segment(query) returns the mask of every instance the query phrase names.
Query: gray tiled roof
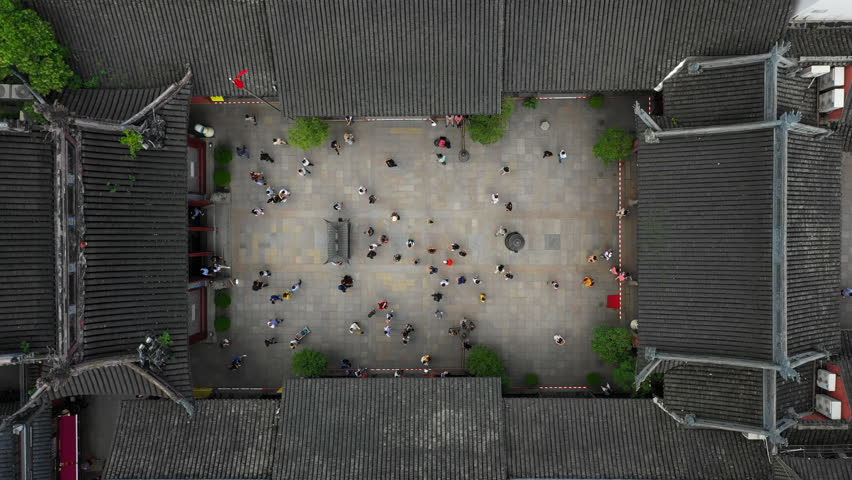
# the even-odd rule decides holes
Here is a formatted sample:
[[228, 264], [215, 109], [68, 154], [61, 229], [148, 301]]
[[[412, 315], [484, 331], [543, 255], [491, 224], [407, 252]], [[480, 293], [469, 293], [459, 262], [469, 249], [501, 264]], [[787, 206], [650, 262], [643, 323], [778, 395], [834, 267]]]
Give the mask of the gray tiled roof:
[[852, 25], [830, 25], [802, 23], [797, 23], [786, 28], [782, 36], [784, 40], [791, 42], [790, 57], [809, 56], [850, 56], [852, 52]]
[[63, 105], [74, 115], [92, 119], [121, 122], [130, 118], [146, 105], [153, 101], [162, 92], [162, 88], [138, 89], [68, 89], [62, 93], [58, 102]]
[[[18, 438], [9, 430], [0, 432], [0, 478], [7, 479], [17, 478], [18, 466], [18, 459], [17, 452]], [[18, 402], [0, 402], [0, 420], [13, 414], [20, 406]]]
[[738, 2], [735, 9], [729, 1], [717, 0], [686, 2], [675, 0], [641, 0], [626, 2], [615, 0], [588, 0], [569, 2], [558, 0], [511, 0], [506, 2], [506, 24], [503, 89], [508, 92], [574, 92], [648, 90], [656, 85], [685, 57], [766, 53], [780, 35], [790, 15], [791, 0], [751, 0]]
[[[27, 422], [31, 428], [31, 471], [33, 480], [53, 480], [57, 477], [54, 462], [54, 440], [53, 417], [51, 413], [51, 406], [47, 405], [39, 409]], [[0, 433], [0, 478], [5, 479], [20, 478], [21, 462], [19, 447], [20, 437], [12, 433], [11, 428], [6, 431]], [[20, 406], [17, 402], [2, 402], [0, 406], [0, 419], [10, 415]]]
[[54, 211], [54, 157], [52, 151], [52, 142], [45, 132], [35, 131], [29, 134], [0, 133], [0, 268], [3, 272], [4, 281], [0, 283], [0, 353], [21, 352], [20, 343], [27, 340], [32, 351], [42, 351], [47, 347], [55, 346], [56, 324]]
[[642, 208], [638, 209], [638, 227], [639, 317], [643, 319], [640, 343], [670, 352], [734, 356], [768, 360], [772, 358], [771, 295], [772, 165], [773, 131], [761, 131], [692, 137], [668, 138], [657, 144], [642, 145], [639, 152], [639, 190]]
[[159, 390], [149, 381], [137, 374], [134, 370], [122, 365], [85, 370], [78, 375], [73, 376], [56, 388], [49, 390], [46, 397], [50, 400], [60, 398], [83, 395], [108, 395], [131, 396], [137, 395], [156, 396], [164, 396], [164, 393]]
[[666, 408], [681, 416], [693, 413], [697, 418], [707, 420], [722, 420], [761, 427], [763, 423], [763, 375], [761, 370], [704, 364], [687, 364], [668, 370], [665, 375], [664, 390], [664, 401]]
[[285, 379], [281, 404], [282, 426], [278, 437], [273, 480], [344, 479], [358, 480], [431, 479], [505, 479], [502, 403], [499, 378], [382, 378], [360, 379]]
[[[168, 400], [132, 400], [123, 402], [116, 429], [112, 450], [102, 478], [111, 479], [269, 479], [272, 454], [275, 444], [278, 402], [274, 400], [242, 400], [197, 400], [195, 414], [190, 418], [182, 407]], [[286, 434], [297, 437], [305, 433], [290, 430]]]
[[849, 480], [852, 476], [852, 460], [835, 458], [830, 459], [798, 457], [785, 455], [773, 461], [773, 480]]
[[689, 480], [762, 480], [771, 478], [763, 442], [746, 441], [739, 433], [709, 430], [693, 430], [682, 428], [649, 400], [621, 399], [593, 399], [537, 398], [537, 399], [505, 399], [508, 473], [510, 478], [631, 479]]
[[389, 0], [385, 1], [291, 0], [286, 2], [267, 2], [271, 39], [278, 39], [273, 52], [284, 114], [295, 116], [337, 116], [346, 115], [369, 116], [472, 114], [492, 114], [500, 112], [501, 50], [503, 38], [503, 0]]
[[[101, 77], [101, 86], [140, 88], [158, 87], [168, 84], [183, 75], [188, 63], [195, 75], [195, 95], [238, 95], [237, 89], [227, 80], [245, 69], [251, 70], [246, 79], [248, 87], [260, 96], [271, 96], [275, 93], [272, 87], [274, 76], [270, 40], [267, 32], [265, 0], [232, 1], [228, 0], [88, 0], [83, 2], [74, 0], [26, 0], [42, 17], [51, 22], [59, 42], [70, 50], [72, 68], [84, 78]], [[280, 43], [290, 41], [284, 36]]]
[[663, 88], [665, 116], [676, 119], [679, 127], [693, 127], [713, 125], [723, 125], [762, 120], [764, 115], [764, 75], [765, 67], [763, 63], [740, 66], [708, 69], [698, 74], [692, 74], [687, 71], [688, 64], [695, 62], [700, 63], [700, 59], [687, 59], [684, 68], [670, 79], [665, 82]]
[[[186, 153], [188, 107], [190, 88], [186, 87], [156, 113], [167, 121], [165, 148], [155, 151], [141, 150], [135, 160], [129, 157], [127, 147], [119, 143], [120, 134], [83, 131], [80, 145], [84, 188], [82, 225], [88, 245], [83, 250], [84, 264], [79, 270], [83, 276], [83, 304], [78, 306], [78, 314], [83, 320], [83, 354], [86, 359], [99, 359], [132, 354], [147, 334], [159, 335], [166, 331], [171, 334], [173, 357], [166, 365], [164, 378], [184, 396], [190, 396], [191, 385], [188, 365], [187, 296]], [[114, 193], [109, 183], [118, 185]]]
[[840, 223], [841, 139], [834, 135], [821, 141], [794, 134], [790, 134], [787, 141], [788, 159], [787, 271], [788, 281], [787, 307], [788, 353], [792, 355], [822, 348], [834, 353], [839, 352], [839, 338], [838, 327], [840, 314], [839, 299], [841, 227]]

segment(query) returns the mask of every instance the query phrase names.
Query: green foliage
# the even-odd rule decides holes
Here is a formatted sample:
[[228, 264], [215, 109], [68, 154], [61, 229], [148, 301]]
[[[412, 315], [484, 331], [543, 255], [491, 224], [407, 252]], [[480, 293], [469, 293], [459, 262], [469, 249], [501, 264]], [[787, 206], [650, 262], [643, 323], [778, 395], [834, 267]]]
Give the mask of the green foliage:
[[635, 392], [634, 396], [639, 397], [645, 397], [649, 398], [655, 395], [658, 396], [663, 396], [664, 384], [664, 373], [655, 373], [648, 376], [641, 384], [637, 392]]
[[589, 97], [588, 98], [588, 103], [591, 108], [598, 109], [603, 107], [605, 103], [605, 98], [601, 95], [594, 95]]
[[84, 81], [83, 78], [76, 74], [74, 74], [70, 80], [67, 86], [72, 89], [85, 89], [98, 88], [100, 85], [100, 77], [96, 76]]
[[175, 342], [171, 339], [170, 333], [168, 331], [164, 331], [159, 338], [160, 343], [165, 346], [169, 346]]
[[529, 387], [534, 387], [538, 386], [540, 382], [539, 379], [538, 375], [533, 373], [527, 373], [524, 378], [525, 384]]
[[328, 360], [326, 356], [320, 352], [308, 349], [297, 351], [293, 356], [291, 362], [291, 370], [294, 375], [305, 377], [317, 377], [323, 375], [326, 371], [328, 364]]
[[295, 119], [293, 126], [288, 130], [289, 142], [295, 146], [306, 151], [323, 144], [329, 137], [329, 131], [330, 127], [327, 123], [316, 117], [300, 117]]
[[608, 128], [593, 148], [594, 155], [602, 160], [607, 167], [613, 161], [617, 161], [629, 157], [633, 149], [634, 137], [621, 128]]
[[508, 98], [504, 98], [501, 107], [501, 113], [498, 115], [474, 115], [469, 118], [467, 122], [467, 130], [472, 140], [485, 145], [491, 144], [495, 143], [504, 137], [507, 132], [509, 120], [515, 108], [513, 102]]
[[227, 332], [230, 328], [231, 324], [231, 321], [229, 317], [222, 315], [220, 315], [215, 317], [214, 323], [215, 331], [221, 333]]
[[472, 375], [482, 377], [503, 377], [505, 373], [505, 369], [502, 360], [496, 352], [492, 349], [481, 345], [477, 345], [470, 350], [466, 363], [466, 368]]
[[633, 336], [630, 330], [622, 328], [611, 327], [607, 325], [599, 325], [594, 331], [592, 341], [592, 348], [605, 362], [618, 365], [631, 357], [633, 345]]
[[619, 388], [625, 391], [630, 391], [634, 390], [634, 383], [636, 372], [636, 357], [630, 356], [621, 362], [613, 374], [613, 381]]
[[137, 153], [143, 148], [142, 146], [143, 138], [142, 134], [133, 130], [126, 129], [122, 132], [124, 132], [124, 136], [119, 140], [121, 144], [128, 146], [130, 153], [131, 158], [137, 158]]
[[231, 162], [233, 158], [234, 152], [233, 148], [229, 146], [223, 146], [215, 149], [214, 154], [214, 159], [215, 163], [223, 165], [227, 165]]
[[49, 23], [41, 19], [34, 10], [21, 8], [18, 0], [0, 0], [0, 80], [11, 76], [13, 68], [26, 75], [32, 88], [45, 95], [53, 91], [61, 92], [71, 80], [74, 74], [65, 60], [66, 50], [56, 42], [53, 30]]
[[527, 108], [532, 109], [538, 108], [537, 107], [539, 103], [539, 99], [535, 97], [528, 97], [523, 100], [522, 105]]
[[20, 343], [20, 348], [23, 353], [28, 353], [30, 350], [30, 343], [23, 339]]
[[231, 305], [232, 301], [230, 294], [224, 292], [220, 292], [215, 295], [214, 299], [214, 303], [217, 308], [224, 309], [228, 308]]
[[222, 187], [225, 187], [231, 184], [231, 176], [230, 172], [226, 169], [215, 169], [213, 177], [215, 185]]
[[35, 101], [29, 101], [24, 103], [22, 109], [28, 118], [32, 121], [38, 123], [44, 124], [48, 123], [47, 119], [44, 116], [34, 110]]
[[601, 385], [603, 381], [602, 377], [599, 373], [595, 372], [590, 372], [586, 377], [586, 382], [587, 386], [592, 387], [596, 387]]

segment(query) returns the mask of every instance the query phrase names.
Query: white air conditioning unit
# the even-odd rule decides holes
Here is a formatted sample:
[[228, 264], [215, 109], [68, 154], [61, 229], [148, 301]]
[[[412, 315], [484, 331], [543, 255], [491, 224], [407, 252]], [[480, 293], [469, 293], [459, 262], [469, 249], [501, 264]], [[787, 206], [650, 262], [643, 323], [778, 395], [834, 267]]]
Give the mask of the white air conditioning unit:
[[833, 67], [828, 74], [820, 76], [818, 82], [819, 90], [822, 91], [834, 88], [843, 87], [845, 82], [845, 71], [844, 67]]
[[835, 391], [836, 385], [836, 381], [837, 375], [828, 371], [824, 369], [819, 369], [817, 373], [817, 385], [818, 387], [831, 392]]
[[832, 420], [839, 420], [841, 417], [841, 403], [840, 401], [823, 394], [815, 394], [815, 407], [816, 411]]
[[0, 99], [7, 100], [32, 100], [33, 97], [25, 86], [16, 84], [0, 84]]
[[819, 113], [825, 113], [830, 112], [843, 107], [844, 105], [844, 93], [843, 89], [833, 89], [819, 95]]
[[831, 67], [827, 65], [815, 65], [804, 68], [800, 73], [800, 77], [805, 78], [813, 78], [822, 76], [827, 74], [831, 71]]

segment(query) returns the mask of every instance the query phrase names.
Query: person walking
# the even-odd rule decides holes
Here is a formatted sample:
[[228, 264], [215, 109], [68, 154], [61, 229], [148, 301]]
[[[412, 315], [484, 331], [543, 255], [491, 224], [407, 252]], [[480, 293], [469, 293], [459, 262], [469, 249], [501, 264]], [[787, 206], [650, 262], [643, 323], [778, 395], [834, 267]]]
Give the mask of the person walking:
[[491, 196], [491, 202], [494, 206], [495, 205], [498, 203], [499, 203], [499, 194], [497, 193], [492, 193]]
[[229, 368], [231, 370], [238, 370], [242, 365], [243, 359], [248, 356], [246, 355], [240, 355], [233, 358], [231, 365]]
[[251, 210], [252, 213], [256, 216], [264, 215], [265, 213], [263, 208], [257, 207]]
[[852, 288], [846, 288], [842, 290], [841, 291], [841, 295], [844, 297], [852, 297]]
[[399, 221], [401, 217], [400, 217], [399, 213], [395, 212], [392, 212], [391, 217], [391, 221], [393, 222], [397, 222]]
[[350, 132], [345, 132], [343, 136], [344, 142], [349, 145], [353, 145], [355, 142], [355, 135]]
[[430, 275], [438, 272], [438, 268], [433, 266], [429, 266], [428, 268], [428, 272]]
[[560, 335], [557, 334], [552, 337], [557, 345], [564, 346], [566, 345], [566, 342], [564, 338]]
[[350, 325], [349, 330], [350, 334], [357, 334], [359, 335], [364, 334], [363, 330], [357, 322], [354, 322]]
[[503, 176], [509, 173], [510, 171], [510, 170], [509, 166], [503, 166], [501, 169], [501, 176]]
[[282, 138], [274, 138], [273, 141], [273, 145], [275, 146], [279, 146], [283, 145], [285, 146], [290, 144], [284, 139]]
[[457, 278], [457, 285], [462, 285], [466, 283], [466, 277], [463, 275], [462, 275]]
[[407, 247], [410, 249], [414, 247], [415, 243], [415, 241], [411, 238], [409, 238], [406, 243]]
[[505, 227], [501, 226], [500, 225], [495, 233], [495, 236], [505, 236], [508, 232], [508, 231]]
[[375, 195], [371, 194], [368, 198], [369, 205], [370, 204], [375, 204], [377, 200], [377, 198]]
[[333, 204], [333, 208], [335, 211], [339, 211], [343, 208], [343, 204], [340, 202], [335, 202], [337, 203]]
[[228, 338], [224, 338], [220, 344], [219, 343], [220, 348], [228, 348], [231, 346], [231, 342]]
[[454, 263], [455, 262], [451, 259], [445, 259], [444, 261], [443, 259], [443, 264], [447, 265], [448, 266], [452, 266]]
[[449, 279], [444, 279], [439, 282], [439, 283], [441, 287], [445, 287], [449, 285]]
[[267, 324], [269, 328], [276, 328], [280, 325], [281, 321], [281, 320], [276, 318], [268, 321]]
[[431, 355], [427, 354], [426, 354], [421, 357], [420, 361], [423, 366], [428, 366], [432, 360]]
[[271, 337], [264, 340], [265, 346], [268, 347], [273, 344], [277, 344], [278, 342], [277, 337]]
[[256, 280], [253, 282], [252, 289], [254, 291], [258, 291], [268, 286], [268, 284], [263, 282], [260, 280]]
[[485, 293], [481, 293], [480, 296], [480, 302], [484, 304], [487, 300], [487, 297]]
[[299, 168], [297, 171], [298, 174], [303, 177], [311, 174], [311, 171], [306, 168]]
[[257, 126], [257, 120], [254, 114], [246, 114], [244, 119], [246, 123], [249, 123], [253, 125], [253, 126]]
[[514, 275], [512, 273], [508, 272], [506, 273], [505, 274], [505, 280], [510, 280], [514, 278]]
[[612, 259], [613, 255], [613, 251], [612, 249], [608, 249], [603, 252], [603, 254], [604, 260], [608, 261]]
[[367, 188], [362, 185], [363, 186], [359, 186], [357, 191], [360, 196], [362, 196], [366, 194], [367, 192]]
[[384, 310], [388, 308], [388, 302], [386, 301], [382, 301], [378, 303], [378, 309], [380, 310]]
[[294, 292], [300, 289], [302, 284], [302, 279], [299, 279], [298, 282], [292, 285], [291, 286], [290, 291], [293, 292]]
[[262, 161], [266, 161], [270, 163], [274, 163], [274, 159], [266, 152], [262, 150], [260, 150], [260, 160]]
[[553, 153], [549, 151], [545, 150], [543, 154], [543, 158], [548, 158], [553, 156]]
[[455, 243], [451, 243], [448, 247], [448, 250], [452, 252], [459, 250], [461, 248], [459, 244]]
[[340, 150], [341, 148], [339, 144], [336, 140], [333, 140], [330, 145], [330, 149], [331, 148], [335, 151], [338, 156], [340, 155]]
[[559, 285], [558, 282], [554, 281], [551, 281], [550, 283], [551, 287], [555, 290], [557, 290], [559, 289]]
[[497, 274], [503, 273], [505, 270], [505, 266], [501, 264], [496, 266], [496, 269], [494, 273]]
[[250, 157], [245, 145], [235, 147], [238, 157], [241, 158], [250, 159]]
[[432, 294], [432, 298], [435, 302], [439, 302], [442, 300], [443, 296], [444, 295], [439, 292], [436, 292]]
[[442, 165], [446, 165], [446, 157], [444, 154], [440, 153], [438, 153], [437, 155], [436, 153], [438, 163]]
[[314, 166], [314, 165], [310, 160], [305, 157], [302, 158], [304, 159], [300, 162], [304, 166], [302, 167]]
[[392, 330], [390, 325], [386, 325], [384, 328], [384, 332], [385, 336], [389, 338], [391, 336], [391, 332]]
[[270, 297], [270, 301], [272, 304], [276, 304], [276, 302], [281, 301], [283, 300], [281, 296], [277, 295], [271, 295]]
[[588, 287], [592, 287], [594, 284], [594, 280], [590, 277], [589, 276], [585, 276], [583, 279], [583, 286]]
[[559, 153], [559, 155], [558, 160], [561, 165], [566, 158], [567, 158], [567, 154], [565, 150], [563, 148]]
[[475, 285], [479, 285], [481, 284], [481, 280], [479, 276], [475, 275], [476, 276], [473, 276], [472, 280]]
[[508, 212], [510, 212], [513, 210], [513, 206], [512, 202], [507, 202], [509, 203], [506, 203], [505, 207]]
[[593, 263], [597, 262], [598, 259], [596, 255], [592, 255], [588, 257], [587, 262], [589, 263]]

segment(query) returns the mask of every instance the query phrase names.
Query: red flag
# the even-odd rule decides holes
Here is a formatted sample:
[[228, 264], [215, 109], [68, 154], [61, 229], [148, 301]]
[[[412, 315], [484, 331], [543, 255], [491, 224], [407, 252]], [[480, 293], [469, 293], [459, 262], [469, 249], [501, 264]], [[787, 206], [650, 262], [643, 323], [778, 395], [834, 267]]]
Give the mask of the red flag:
[[243, 82], [240, 78], [247, 73], [248, 73], [248, 70], [243, 70], [232, 80], [236, 87], [241, 89], [246, 87], [245, 86], [244, 81]]

